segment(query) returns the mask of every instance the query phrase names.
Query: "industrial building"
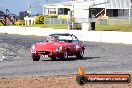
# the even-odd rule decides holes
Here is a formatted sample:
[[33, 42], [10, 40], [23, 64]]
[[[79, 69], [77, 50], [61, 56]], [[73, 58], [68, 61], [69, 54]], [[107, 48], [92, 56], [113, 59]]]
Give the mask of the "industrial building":
[[92, 17], [93, 14], [95, 18], [96, 18], [102, 15], [105, 15], [109, 17], [121, 17], [128, 18], [130, 19], [132, 15], [131, 16], [132, 12], [132, 9], [131, 11], [132, 5], [132, 0], [70, 0], [67, 2], [59, 3], [49, 4], [43, 5], [43, 14], [50, 15], [55, 15], [66, 16], [68, 15], [68, 11], [73, 11], [73, 14], [72, 14], [76, 19]]

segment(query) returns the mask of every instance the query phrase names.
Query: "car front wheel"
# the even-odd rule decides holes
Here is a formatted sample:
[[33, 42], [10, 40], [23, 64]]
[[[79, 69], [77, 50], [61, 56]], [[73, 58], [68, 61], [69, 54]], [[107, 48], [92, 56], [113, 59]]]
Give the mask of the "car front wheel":
[[40, 60], [40, 56], [38, 56], [32, 55], [33, 61], [39, 61]]
[[67, 60], [68, 58], [68, 52], [69, 51], [65, 50], [62, 57], [59, 58], [62, 60]]

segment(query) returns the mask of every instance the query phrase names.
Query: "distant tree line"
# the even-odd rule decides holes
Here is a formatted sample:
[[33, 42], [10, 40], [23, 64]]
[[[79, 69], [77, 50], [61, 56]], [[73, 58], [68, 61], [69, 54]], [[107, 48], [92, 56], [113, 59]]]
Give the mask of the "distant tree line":
[[17, 17], [21, 20], [24, 20], [24, 17], [29, 16], [31, 15], [26, 11], [21, 11], [20, 13], [19, 11], [19, 16]]

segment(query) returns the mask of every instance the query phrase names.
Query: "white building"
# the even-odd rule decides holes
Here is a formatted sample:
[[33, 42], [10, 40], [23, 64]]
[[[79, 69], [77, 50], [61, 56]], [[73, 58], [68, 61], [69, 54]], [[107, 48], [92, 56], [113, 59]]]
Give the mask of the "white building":
[[[132, 9], [131, 11], [132, 5], [132, 0], [70, 0], [67, 2], [59, 3], [49, 4], [43, 5], [43, 15], [58, 15], [60, 19], [61, 18], [67, 18], [65, 19], [69, 18], [68, 11], [72, 11], [73, 12], [72, 14], [74, 18], [75, 18], [77, 22], [87, 22], [88, 20], [88, 18], [90, 18], [94, 15], [95, 19], [96, 18], [102, 15], [105, 15], [109, 17], [123, 17], [128, 18], [130, 19], [132, 15]], [[34, 24], [34, 21], [35, 17], [24, 17], [26, 25]]]
[[60, 3], [48, 4], [44, 5], [43, 14], [50, 15], [63, 15], [67, 16], [68, 15], [68, 11], [73, 11], [73, 16], [78, 19], [81, 18], [86, 18], [91, 17], [92, 13], [95, 17], [98, 17], [105, 14], [106, 15], [110, 17], [129, 17], [129, 19], [132, 15], [130, 14], [132, 13], [131, 8], [132, 4], [132, 0], [70, 0], [67, 2]]
[[35, 15], [34, 17], [30, 17], [26, 16], [28, 17], [24, 17], [25, 25], [31, 25], [35, 24]]

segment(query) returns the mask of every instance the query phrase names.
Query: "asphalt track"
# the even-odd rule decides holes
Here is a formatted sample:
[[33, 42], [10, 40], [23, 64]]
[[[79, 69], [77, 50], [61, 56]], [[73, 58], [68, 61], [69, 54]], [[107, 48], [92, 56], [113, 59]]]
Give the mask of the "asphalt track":
[[132, 71], [132, 45], [116, 44], [99, 43], [89, 42], [84, 42], [86, 46], [85, 55], [84, 54], [84, 59], [77, 59], [73, 57], [71, 57], [66, 61], [55, 61], [47, 60], [43, 58], [41, 58], [41, 60], [37, 62], [33, 61], [32, 60], [30, 52], [30, 49], [29, 49], [31, 45], [37, 42], [41, 42], [45, 40], [44, 37], [28, 36], [13, 35], [5, 34], [0, 34], [0, 58], [2, 61], [0, 61], [0, 77], [17, 76], [32, 76], [37, 75], [41, 76], [46, 75], [59, 75], [76, 74], [77, 72], [78, 67], [81, 66], [85, 68], [87, 73], [101, 73], [105, 72], [106, 73], [113, 72], [117, 72], [122, 71], [120, 72], [128, 71]]

